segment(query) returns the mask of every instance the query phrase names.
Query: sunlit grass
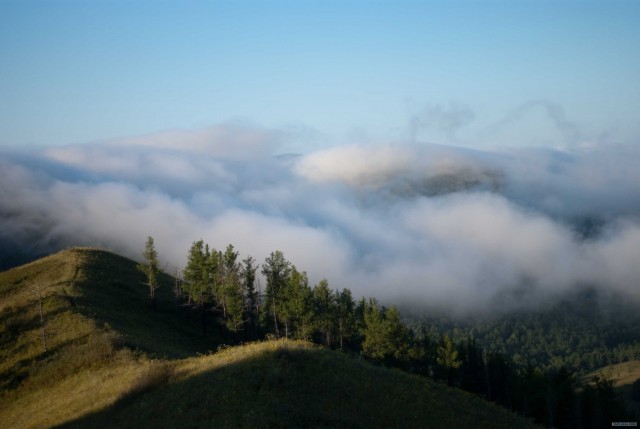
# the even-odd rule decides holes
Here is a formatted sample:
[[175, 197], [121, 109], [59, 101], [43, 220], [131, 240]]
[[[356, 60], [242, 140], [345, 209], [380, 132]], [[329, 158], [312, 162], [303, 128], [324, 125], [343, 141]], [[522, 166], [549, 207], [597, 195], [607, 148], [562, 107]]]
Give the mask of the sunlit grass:
[[5, 427], [20, 428], [52, 427], [86, 414], [103, 409], [108, 406], [113, 404], [134, 381], [141, 371], [140, 364], [135, 361], [125, 361], [105, 365], [101, 367], [86, 369], [60, 380], [53, 381], [36, 389], [28, 389], [6, 405], [0, 412], [0, 419]]
[[174, 362], [171, 382], [149, 391], [144, 397], [80, 421], [70, 427], [95, 427], [105, 422], [128, 427], [227, 427], [231, 428], [254, 427], [359, 427], [365, 428], [398, 427], [417, 428], [466, 427], [490, 428], [511, 427], [533, 427], [522, 419], [472, 395], [404, 372], [374, 366], [366, 362], [304, 342], [270, 341], [231, 348], [218, 353]]
[[[175, 308], [170, 291], [170, 279], [166, 276], [158, 297], [158, 311], [149, 308], [146, 293], [133, 261], [96, 249], [71, 249], [25, 266], [0, 274], [0, 390], [0, 420], [2, 427], [18, 428], [73, 427], [151, 427], [155, 428], [212, 427], [340, 427], [361, 428], [392, 427], [420, 428], [463, 427], [493, 428], [532, 427], [528, 422], [473, 395], [409, 374], [372, 365], [349, 355], [325, 349], [304, 341], [271, 340], [211, 351], [215, 341], [202, 335], [198, 326], [189, 325]], [[43, 347], [37, 299], [28, 289], [33, 282], [40, 282], [43, 291], [43, 308], [47, 337], [47, 352]]]

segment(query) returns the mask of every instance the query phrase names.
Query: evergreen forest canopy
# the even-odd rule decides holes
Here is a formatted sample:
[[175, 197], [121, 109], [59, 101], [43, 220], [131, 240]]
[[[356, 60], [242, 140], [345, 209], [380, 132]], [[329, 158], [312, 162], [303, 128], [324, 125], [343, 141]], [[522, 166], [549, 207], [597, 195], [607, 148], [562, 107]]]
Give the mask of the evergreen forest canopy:
[[[583, 385], [575, 374], [602, 365], [640, 358], [640, 344], [635, 327], [639, 326], [638, 317], [633, 306], [621, 306], [616, 318], [600, 310], [592, 293], [579, 294], [573, 302], [562, 302], [545, 314], [532, 312], [521, 317], [513, 315], [491, 321], [473, 323], [434, 317], [405, 321], [395, 306], [386, 307], [372, 297], [355, 299], [350, 289], [332, 290], [326, 278], [311, 287], [306, 272], [293, 265], [280, 251], [273, 251], [261, 265], [251, 256], [241, 259], [231, 243], [223, 250], [217, 250], [200, 239], [191, 245], [182, 276], [176, 275], [174, 289], [177, 304], [190, 322], [199, 321], [203, 334], [217, 339], [219, 346], [269, 338], [303, 339], [358, 355], [375, 362], [446, 382], [498, 403], [546, 425], [558, 427], [598, 427], [604, 422], [629, 415], [613, 388], [613, 383], [601, 377]], [[158, 266], [152, 237], [148, 237], [144, 254], [146, 262], [138, 267], [147, 277], [151, 307], [155, 307], [154, 295]], [[258, 272], [262, 275], [266, 283], [263, 291]]]

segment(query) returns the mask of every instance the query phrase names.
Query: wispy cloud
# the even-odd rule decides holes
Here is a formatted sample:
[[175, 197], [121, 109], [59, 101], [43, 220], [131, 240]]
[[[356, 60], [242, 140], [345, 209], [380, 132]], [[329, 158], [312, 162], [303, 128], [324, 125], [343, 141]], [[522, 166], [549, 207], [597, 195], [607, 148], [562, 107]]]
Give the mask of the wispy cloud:
[[99, 245], [139, 259], [146, 235], [153, 235], [167, 268], [184, 264], [190, 242], [202, 238], [218, 248], [232, 242], [242, 253], [261, 259], [274, 249], [281, 249], [294, 264], [309, 272], [312, 282], [327, 277], [334, 288], [350, 287], [357, 295], [375, 296], [388, 301], [444, 305], [461, 311], [490, 307], [496, 296], [528, 284], [539, 297], [552, 296], [585, 283], [638, 296], [640, 277], [637, 251], [640, 247], [640, 154], [638, 149], [620, 146], [575, 147], [562, 151], [541, 149], [485, 151], [403, 142], [398, 143], [338, 146], [284, 158], [275, 156], [283, 150], [284, 133], [238, 124], [227, 124], [199, 131], [174, 131], [146, 136], [27, 152], [5, 151], [0, 157], [0, 229], [3, 257], [19, 247], [38, 254], [71, 245]]

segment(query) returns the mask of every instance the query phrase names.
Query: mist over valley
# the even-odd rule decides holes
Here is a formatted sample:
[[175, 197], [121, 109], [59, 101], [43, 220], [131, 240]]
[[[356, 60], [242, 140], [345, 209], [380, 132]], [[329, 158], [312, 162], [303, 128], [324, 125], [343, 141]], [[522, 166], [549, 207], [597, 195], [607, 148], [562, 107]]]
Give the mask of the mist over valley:
[[[640, 247], [640, 169], [640, 153], [633, 146], [605, 145], [562, 149], [498, 147], [490, 150], [402, 141], [383, 143], [336, 145], [294, 155], [280, 156], [283, 144], [274, 130], [225, 124], [201, 130], [173, 131], [109, 141], [26, 150], [2, 150], [3, 179], [0, 192], [3, 267], [70, 246], [100, 246], [139, 260], [142, 244], [148, 235], [155, 237], [164, 268], [184, 267], [188, 245], [200, 238], [220, 248], [232, 242], [241, 253], [261, 260], [274, 250], [281, 250], [296, 266], [307, 271], [313, 284], [326, 277], [334, 289], [351, 288], [357, 296], [374, 296], [389, 304], [443, 307], [458, 313], [492, 311], [498, 297], [513, 296], [500, 304], [502, 308], [534, 305], [580, 287], [593, 287], [637, 299], [640, 274], [637, 251]], [[526, 300], [512, 293], [526, 286]]]

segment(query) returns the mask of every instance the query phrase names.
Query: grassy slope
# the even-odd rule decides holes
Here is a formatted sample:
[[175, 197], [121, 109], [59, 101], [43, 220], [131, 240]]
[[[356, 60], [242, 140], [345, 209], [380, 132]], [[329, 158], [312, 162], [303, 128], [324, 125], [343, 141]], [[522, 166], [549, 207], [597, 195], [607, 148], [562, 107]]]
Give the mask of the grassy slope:
[[[148, 308], [146, 293], [134, 262], [110, 253], [93, 249], [71, 249], [0, 274], [0, 421], [3, 427], [20, 428], [62, 426], [69, 427], [444, 427], [529, 427], [526, 422], [502, 409], [463, 392], [436, 384], [428, 380], [372, 366], [339, 353], [320, 349], [307, 343], [271, 342], [235, 347], [213, 355], [185, 358], [205, 349], [215, 341], [200, 334], [197, 323], [187, 324], [172, 302], [170, 278], [166, 277], [159, 291], [157, 312]], [[43, 290], [48, 349], [45, 353], [42, 343], [37, 300], [31, 289], [37, 283]], [[150, 354], [165, 360], [149, 359]]]
[[[131, 349], [174, 358], [185, 357], [206, 351], [208, 343], [196, 323], [185, 323], [185, 317], [177, 311], [171, 293], [171, 282], [168, 276], [162, 279], [164, 284], [158, 291], [158, 311], [152, 311], [148, 305], [147, 292], [142, 284], [143, 278], [132, 261], [114, 254], [95, 249], [69, 249], [20, 267], [0, 273], [0, 421], [11, 427], [47, 427], [113, 403], [144, 371], [146, 356], [131, 352]], [[39, 285], [42, 291], [48, 351], [43, 348], [37, 298], [33, 290], [33, 285]]]
[[588, 381], [592, 380], [594, 376], [597, 376], [613, 381], [613, 385], [617, 393], [621, 395], [627, 408], [632, 411], [638, 416], [640, 416], [640, 403], [631, 399], [631, 384], [640, 378], [640, 361], [635, 360], [633, 361], [610, 365], [591, 372], [583, 377], [583, 381]]
[[[132, 348], [169, 357], [184, 357], [206, 351], [212, 343], [206, 341], [200, 333], [198, 325], [185, 323], [185, 315], [179, 313], [173, 301], [172, 290], [172, 279], [168, 276], [161, 276], [161, 288], [156, 291], [158, 303], [156, 312], [148, 306], [147, 290], [143, 284], [144, 278], [136, 268], [136, 263], [126, 258], [105, 251], [94, 249], [69, 249], [20, 267], [0, 273], [0, 315], [8, 310], [9, 316], [27, 311], [30, 315], [32, 324], [37, 325], [37, 308], [35, 296], [29, 291], [29, 285], [40, 282], [46, 290], [45, 304], [48, 323], [54, 323], [58, 314], [73, 314], [80, 315], [107, 330], [112, 329], [123, 335], [123, 340]], [[53, 328], [52, 337], [55, 342], [63, 330]], [[77, 319], [66, 327], [75, 326]]]
[[162, 377], [148, 377], [155, 388], [145, 394], [132, 393], [110, 408], [68, 424], [63, 428], [93, 428], [110, 424], [115, 427], [194, 428], [222, 427], [227, 428], [313, 427], [318, 428], [442, 428], [446, 427], [469, 428], [526, 428], [534, 426], [519, 417], [468, 393], [401, 372], [373, 366], [340, 353], [322, 349], [305, 342], [274, 341], [235, 347], [212, 355], [175, 362], [164, 374], [171, 373], [169, 381]]

